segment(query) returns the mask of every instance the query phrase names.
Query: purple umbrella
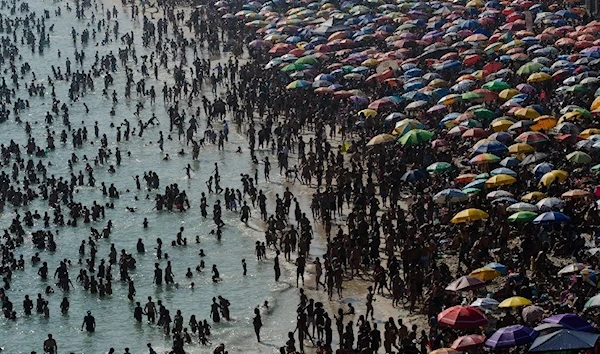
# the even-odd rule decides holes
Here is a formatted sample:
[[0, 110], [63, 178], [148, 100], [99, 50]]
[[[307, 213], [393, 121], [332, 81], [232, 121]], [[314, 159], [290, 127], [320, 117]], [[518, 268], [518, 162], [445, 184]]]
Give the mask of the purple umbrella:
[[497, 348], [502, 348], [513, 347], [522, 345], [532, 343], [539, 334], [531, 328], [520, 325], [512, 325], [505, 327], [499, 329], [489, 337], [485, 343], [486, 347]]
[[528, 84], [520, 84], [515, 87], [522, 93], [531, 94], [536, 93], [536, 89], [532, 86]]
[[564, 328], [577, 331], [591, 332], [595, 332], [594, 327], [589, 324], [586, 320], [574, 314], [570, 313], [560, 314], [551, 316], [542, 320], [542, 323], [554, 323], [562, 325]]

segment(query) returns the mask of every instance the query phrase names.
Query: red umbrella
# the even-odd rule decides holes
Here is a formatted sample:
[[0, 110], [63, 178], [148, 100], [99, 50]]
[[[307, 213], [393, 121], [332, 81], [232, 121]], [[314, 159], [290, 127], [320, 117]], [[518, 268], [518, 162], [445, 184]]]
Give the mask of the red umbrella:
[[472, 328], [476, 328], [484, 326], [488, 323], [488, 320], [484, 314], [474, 307], [468, 306], [455, 306], [445, 310], [438, 314], [437, 319], [439, 323], [450, 327], [463, 329]]
[[452, 348], [460, 351], [464, 351], [480, 346], [485, 342], [486, 338], [484, 335], [471, 334], [457, 338], [453, 343], [451, 347]]
[[480, 138], [487, 137], [489, 134], [484, 129], [480, 128], [470, 128], [462, 134], [462, 138]]

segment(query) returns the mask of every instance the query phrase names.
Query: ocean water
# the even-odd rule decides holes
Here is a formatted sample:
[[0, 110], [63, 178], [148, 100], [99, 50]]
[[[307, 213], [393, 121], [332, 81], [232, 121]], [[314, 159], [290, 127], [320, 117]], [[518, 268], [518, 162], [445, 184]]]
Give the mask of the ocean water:
[[[168, 119], [160, 91], [163, 81], [170, 81], [172, 75], [162, 70], [158, 81], [149, 78], [147, 86], [154, 85], [158, 94], [156, 106], [151, 106], [148, 99], [137, 99], [134, 91], [129, 102], [123, 97], [125, 80], [123, 67], [113, 74], [114, 86], [119, 96], [115, 117], [109, 116], [112, 100], [102, 96], [102, 78], [95, 79], [96, 92], [90, 92], [79, 102], [69, 103], [66, 82], [56, 82], [57, 97], [68, 104], [73, 129], [87, 126], [89, 141], [81, 148], [73, 149], [70, 136], [66, 145], [60, 144], [59, 135], [64, 127], [59, 117], [50, 128], [56, 132], [56, 149], [43, 159], [44, 164], [52, 162], [48, 175], [69, 178], [67, 160], [74, 151], [80, 159], [86, 154], [92, 161], [100, 143], [92, 137], [94, 120], [99, 122], [100, 134], [107, 134], [111, 151], [118, 146], [123, 153], [123, 161], [114, 174], [107, 173], [108, 164], [94, 169], [97, 182], [114, 183], [121, 193], [121, 199], [111, 200], [103, 196], [99, 188], [84, 187], [77, 190], [76, 200], [85, 204], [115, 202], [115, 208], [106, 210], [106, 219], [86, 225], [80, 222], [78, 227], [50, 228], [57, 232], [57, 252], [40, 251], [42, 261], [48, 262], [51, 275], [61, 259], [70, 259], [74, 265], [68, 272], [76, 287], [67, 293], [58, 289], [52, 280], [42, 281], [37, 274], [38, 266], [31, 266], [30, 259], [35, 252], [29, 232], [24, 245], [15, 251], [16, 257], [23, 255], [26, 261], [25, 271], [15, 271], [8, 294], [18, 313], [17, 321], [0, 318], [0, 345], [8, 353], [42, 352], [42, 342], [50, 332], [58, 342], [59, 353], [103, 353], [113, 346], [121, 354], [126, 346], [134, 353], [146, 353], [145, 346], [148, 341], [160, 352], [170, 349], [171, 341], [156, 325], [137, 324], [133, 318], [134, 302], [127, 300], [127, 284], [118, 282], [118, 268], [113, 268], [113, 295], [102, 299], [83, 290], [75, 280], [80, 268], [77, 264], [79, 244], [90, 235], [90, 226], [101, 230], [110, 219], [115, 227], [110, 238], [98, 240], [98, 259], [108, 259], [110, 243], [133, 254], [137, 261], [137, 269], [131, 273], [138, 291], [135, 300], [145, 304], [147, 296], [162, 300], [173, 316], [178, 308], [183, 312], [185, 326], [193, 313], [199, 319], [208, 319], [212, 326], [211, 347], [202, 347], [197, 343], [185, 346], [189, 353], [210, 353], [217, 343], [226, 343], [230, 353], [271, 353], [284, 343], [286, 333], [295, 327], [295, 311], [298, 295], [291, 278], [293, 267], [281, 259], [283, 271], [282, 281], [275, 283], [271, 260], [257, 262], [254, 253], [254, 241], [263, 239], [261, 223], [254, 217], [249, 228], [240, 222], [238, 214], [224, 211], [225, 226], [221, 243], [208, 233], [215, 227], [211, 219], [203, 219], [200, 214], [200, 193], [206, 190], [205, 182], [218, 162], [223, 187], [241, 188], [240, 173], [253, 173], [256, 167], [260, 170], [259, 188], [267, 192], [272, 204], [275, 193], [282, 193], [286, 185], [272, 170], [272, 184], [262, 180], [262, 165], [256, 166], [250, 162], [244, 135], [231, 124], [229, 141], [223, 152], [209, 144], [201, 150], [199, 162], [192, 162], [190, 149], [174, 135], [173, 141], [165, 140], [165, 151], [173, 158], [165, 162], [156, 142], [159, 131], [168, 132]], [[43, 55], [33, 54], [27, 46], [19, 47], [22, 58], [19, 63], [29, 62], [38, 80], [48, 88], [45, 98], [31, 97], [21, 88], [16, 95], [29, 100], [31, 107], [20, 114], [21, 120], [30, 122], [37, 143], [45, 146], [45, 129], [44, 118], [53, 103], [46, 77], [52, 74], [51, 65], [65, 69], [65, 59], [70, 58], [73, 70], [89, 70], [96, 54], [117, 53], [121, 41], [95, 46], [101, 35], [84, 47], [79, 41], [74, 47], [70, 33], [72, 26], [79, 32], [86, 28], [91, 29], [89, 9], [87, 20], [76, 20], [74, 12], [66, 11], [66, 1], [29, 1], [30, 9], [40, 16], [45, 8], [52, 13], [45, 26], [54, 25], [50, 46]], [[176, 183], [187, 193], [193, 208], [183, 213], [152, 210], [155, 202], [145, 199], [147, 191], [136, 191], [134, 177], [150, 170], [158, 171], [162, 193], [166, 185]], [[116, 128], [126, 117], [134, 128], [137, 119], [133, 114], [138, 102], [145, 104], [141, 115], [145, 121], [155, 112], [162, 124], [146, 130], [142, 139], [136, 137], [116, 144]], [[174, 269], [176, 285], [158, 287], [152, 284], [154, 263], [158, 261], [164, 270], [167, 260], [157, 261], [154, 248], [159, 237], [164, 241], [163, 252], [168, 253]], [[35, 313], [28, 317], [23, 314], [22, 301], [27, 293], [33, 299], [48, 285], [54, 286], [56, 293], [43, 296], [49, 301], [50, 317], [46, 319]], [[137, 42], [137, 56], [151, 54], [141, 46], [141, 22], [132, 22], [130, 12], [124, 13], [119, 1], [115, 1], [119, 12], [120, 34], [133, 31]], [[220, 294], [231, 302], [232, 321], [213, 324], [209, 317], [211, 298]], [[16, 124], [12, 115], [10, 120], [0, 125], [0, 142], [6, 144], [12, 139], [22, 145], [27, 141], [23, 124]], [[253, 309], [266, 300], [270, 302], [271, 310], [263, 311], [262, 345], [256, 343], [252, 327]], [[206, 270], [190, 279], [185, 277], [186, 269], [195, 267], [200, 261], [198, 254], [200, 247], [206, 252]], [[80, 331], [83, 317], [88, 309], [96, 317], [97, 329], [93, 335]], [[53, 213], [45, 201], [37, 200], [18, 210], [22, 216], [26, 210]], [[16, 213], [8, 205], [0, 216], [0, 230], [7, 229]], [[184, 226], [188, 247], [170, 247], [180, 226]], [[210, 266], [217, 264], [223, 280], [216, 284], [211, 281]], [[86, 59], [82, 68], [74, 62], [74, 49], [85, 51]], [[59, 305], [63, 296], [68, 297], [71, 306], [68, 315], [61, 315]], [[306, 209], [310, 196], [310, 190], [294, 189]], [[137, 238], [142, 238], [146, 246], [146, 254], [135, 253]], [[195, 171], [190, 180], [185, 175], [184, 168], [189, 162]], [[242, 276], [241, 258], [248, 262], [248, 276]], [[134, 68], [136, 81], [141, 78], [140, 68], [130, 61], [129, 65]], [[13, 16], [7, 8], [0, 11], [5, 17], [24, 16], [18, 12]], [[43, 221], [39, 220], [28, 232], [43, 229]], [[73, 169], [76, 174], [86, 166], [81, 160]], [[218, 196], [208, 195], [208, 203], [211, 207]], [[29, 72], [19, 83], [29, 82], [33, 79]], [[150, 228], [142, 229], [143, 218], [148, 218]], [[62, 7], [62, 16], [54, 17], [54, 9]], [[187, 156], [179, 157], [176, 152], [186, 148]], [[202, 118], [198, 132], [203, 132], [206, 125]], [[2, 74], [10, 83], [10, 75], [2, 68]], [[194, 243], [195, 234], [200, 236], [200, 246]], [[137, 212], [129, 213], [125, 207], [135, 207]], [[241, 145], [245, 153], [233, 153]], [[86, 114], [82, 102], [88, 105], [90, 113]], [[259, 159], [270, 153], [265, 151], [258, 154]], [[195, 289], [188, 289], [191, 281], [196, 283]], [[211, 57], [214, 66], [221, 58]], [[209, 88], [203, 94], [212, 99]], [[194, 60], [189, 50], [188, 63]], [[18, 29], [19, 42], [23, 32]], [[317, 243], [314, 249], [323, 250]], [[257, 209], [252, 216], [260, 216]], [[201, 102], [195, 102], [194, 110]], [[109, 164], [115, 164], [113, 156]]]

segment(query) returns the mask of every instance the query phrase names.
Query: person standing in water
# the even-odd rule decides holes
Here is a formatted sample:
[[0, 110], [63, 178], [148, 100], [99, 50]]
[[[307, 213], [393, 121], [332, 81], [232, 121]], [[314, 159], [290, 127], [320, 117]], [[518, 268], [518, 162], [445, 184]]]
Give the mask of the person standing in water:
[[91, 311], [87, 311], [87, 315], [84, 317], [81, 329], [82, 331], [85, 325], [85, 327], [87, 332], [94, 332], [95, 330], [96, 325], [94, 316], [91, 315]]
[[211, 306], [211, 310], [210, 314], [213, 320], [213, 322], [217, 323], [220, 322], [220, 306], [217, 302], [215, 297], [213, 297], [212, 300], [213, 302]]
[[52, 334], [48, 334], [48, 338], [44, 341], [43, 346], [44, 353], [53, 354], [57, 353], [57, 344], [55, 340], [53, 339]]
[[260, 338], [260, 330], [263, 325], [262, 322], [260, 312], [261, 311], [257, 308], [255, 308], [254, 311], [255, 316], [253, 319], [253, 325], [257, 340], [260, 344], [261, 341]]

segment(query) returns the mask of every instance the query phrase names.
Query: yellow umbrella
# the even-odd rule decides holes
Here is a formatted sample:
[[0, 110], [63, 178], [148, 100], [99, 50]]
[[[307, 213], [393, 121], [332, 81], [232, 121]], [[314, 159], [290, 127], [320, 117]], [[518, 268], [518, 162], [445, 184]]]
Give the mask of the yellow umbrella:
[[498, 271], [490, 268], [478, 268], [470, 273], [469, 275], [470, 275], [484, 281], [492, 280], [496, 278], [501, 275]]
[[467, 8], [480, 8], [484, 6], [484, 5], [483, 1], [479, 0], [471, 0], [473, 1], [469, 1], [466, 5]]
[[564, 121], [573, 121], [579, 118], [584, 114], [578, 111], [570, 111], [572, 112], [568, 112], [562, 116], [561, 117], [558, 122], [559, 124], [563, 122]]
[[361, 63], [362, 66], [370, 67], [374, 67], [378, 65], [379, 65], [379, 61], [377, 59], [371, 58], [366, 60]]
[[590, 128], [586, 129], [579, 134], [579, 137], [586, 139], [587, 139], [592, 135], [600, 134], [600, 129], [596, 128]]
[[490, 178], [485, 182], [485, 186], [488, 188], [498, 187], [499, 186], [510, 185], [516, 182], [515, 178], [509, 175], [505, 174], [500, 174], [494, 176]]
[[377, 115], [377, 111], [376, 111], [372, 109], [364, 109], [358, 112], [359, 116], [362, 113], [365, 117], [369, 118], [373, 117]]
[[531, 145], [524, 143], [518, 143], [511, 145], [508, 149], [510, 153], [516, 154], [525, 153], [529, 153], [534, 151], [534, 149]]
[[396, 137], [390, 134], [379, 134], [371, 139], [367, 144], [367, 146], [371, 146], [385, 143], [390, 142], [396, 140]]
[[495, 132], [499, 132], [509, 130], [507, 129], [515, 123], [507, 119], [502, 119], [496, 121], [491, 124], [493, 129]]
[[516, 89], [512, 88], [508, 89], [506, 89], [501, 91], [499, 94], [499, 98], [503, 99], [504, 100], [508, 100], [520, 93], [520, 91]]
[[430, 82], [429, 82], [428, 86], [434, 88], [439, 88], [446, 87], [448, 84], [448, 82], [442, 79], [435, 79]]
[[521, 108], [515, 111], [514, 115], [522, 119], [534, 119], [539, 117], [541, 115], [536, 110], [530, 107], [524, 107], [526, 108]]
[[501, 308], [513, 308], [525, 306], [532, 304], [531, 300], [528, 299], [523, 297], [518, 296], [514, 296], [506, 299], [499, 304], [498, 307]]
[[596, 98], [592, 103], [590, 107], [590, 111], [595, 110], [600, 108], [600, 97], [596, 97]]
[[556, 181], [560, 183], [560, 182], [564, 182], [568, 177], [568, 172], [563, 170], [553, 170], [549, 172], [548, 172], [542, 176], [541, 180], [540, 178], [540, 183], [545, 186], [548, 186]]
[[546, 197], [546, 194], [538, 191], [534, 191], [536, 192], [532, 192], [528, 193], [522, 197], [521, 196], [521, 200], [526, 201], [538, 201]]
[[470, 208], [461, 211], [454, 216], [451, 220], [452, 223], [462, 223], [486, 219], [490, 216], [487, 213], [479, 209], [474, 208]]
[[548, 115], [544, 115], [539, 117], [534, 120], [534, 125], [529, 128], [534, 131], [545, 130], [551, 129], [557, 125], [557, 119], [552, 116]]
[[539, 72], [531, 74], [526, 81], [530, 83], [535, 83], [544, 82], [552, 79], [552, 76], [546, 73], [542, 72]]

